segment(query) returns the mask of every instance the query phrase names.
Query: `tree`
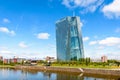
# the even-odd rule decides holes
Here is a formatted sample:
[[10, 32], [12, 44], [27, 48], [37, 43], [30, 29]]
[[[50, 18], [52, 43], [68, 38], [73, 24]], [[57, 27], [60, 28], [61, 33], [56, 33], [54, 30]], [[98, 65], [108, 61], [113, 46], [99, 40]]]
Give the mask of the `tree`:
[[2, 59], [1, 61], [0, 59], [0, 65], [4, 64], [3, 63]]
[[116, 63], [119, 68], [120, 62], [116, 61], [115, 63]]

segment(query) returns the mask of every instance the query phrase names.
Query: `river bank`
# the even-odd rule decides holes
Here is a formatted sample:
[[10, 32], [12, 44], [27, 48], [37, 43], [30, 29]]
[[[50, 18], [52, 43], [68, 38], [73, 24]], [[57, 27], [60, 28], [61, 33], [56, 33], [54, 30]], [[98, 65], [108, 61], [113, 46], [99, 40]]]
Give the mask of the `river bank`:
[[61, 67], [56, 67], [42, 66], [15, 66], [15, 69], [31, 70], [45, 71], [52, 72], [63, 72], [64, 74], [64, 72], [76, 74], [84, 73], [85, 74], [90, 74], [103, 75], [117, 76], [120, 76], [120, 69], [99, 69], [95, 68], [97, 69], [85, 68], [71, 68], [63, 67], [65, 68]]
[[83, 73], [89, 75], [87, 74], [91, 74], [92, 76], [92, 74], [99, 75], [105, 75], [110, 76], [108, 75], [113, 76], [120, 76], [120, 69], [107, 69], [93, 68], [77, 68], [63, 67], [55, 67], [49, 66], [51, 67], [47, 66], [19, 66], [21, 65], [17, 66], [4, 65], [0, 65], [0, 68], [11, 68], [25, 70], [32, 70], [39, 71], [54, 72], [60, 72], [64, 73], [64, 72], [68, 73], [79, 74]]
[[17, 66], [5, 65], [0, 65], [0, 68], [15, 68]]

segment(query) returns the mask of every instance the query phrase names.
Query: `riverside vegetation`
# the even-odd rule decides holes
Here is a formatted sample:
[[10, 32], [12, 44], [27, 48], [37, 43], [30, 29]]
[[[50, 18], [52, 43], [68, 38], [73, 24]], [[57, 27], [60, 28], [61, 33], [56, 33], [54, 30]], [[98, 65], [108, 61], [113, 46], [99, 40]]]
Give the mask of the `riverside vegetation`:
[[53, 61], [52, 66], [56, 66], [69, 67], [73, 67], [76, 68], [74, 67], [79, 68], [77, 67], [86, 68], [102, 68], [111, 69], [116, 68], [120, 68], [120, 62], [116, 60], [109, 60], [106, 62], [91, 62], [90, 58], [84, 58], [86, 59], [82, 58], [84, 59], [79, 59], [78, 61], [72, 60], [68, 62], [63, 61], [61, 62], [54, 62]]
[[[58, 62], [56, 61], [57, 62], [53, 62], [52, 61], [51, 66], [60, 67], [68, 67], [79, 68], [77, 67], [86, 68], [100, 68], [111, 69], [120, 68], [120, 62], [116, 60], [109, 60], [106, 62], [91, 62], [90, 58], [85, 58], [81, 59], [77, 60], [79, 61], [74, 60], [68, 61], [62, 61]], [[4, 64], [3, 61], [0, 61], [0, 67], [14, 67], [16, 65], [23, 65], [30, 64], [30, 62], [26, 61], [26, 63], [23, 62], [25, 61], [21, 61], [21, 63], [14, 63]], [[47, 63], [47, 61], [39, 60], [37, 60], [37, 66], [42, 66]]]

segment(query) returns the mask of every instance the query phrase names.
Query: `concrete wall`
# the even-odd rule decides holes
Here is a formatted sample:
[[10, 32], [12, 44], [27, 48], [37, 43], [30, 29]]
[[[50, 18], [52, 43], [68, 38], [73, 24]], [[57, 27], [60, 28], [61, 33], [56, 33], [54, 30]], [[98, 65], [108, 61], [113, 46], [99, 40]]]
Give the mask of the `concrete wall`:
[[120, 69], [118, 70], [119, 69], [114, 70], [110, 69], [85, 69], [83, 68], [84, 73], [96, 74], [105, 75], [111, 75], [120, 76]]
[[81, 71], [77, 68], [65, 68], [55, 67], [41, 66], [17, 66], [14, 68], [19, 69], [29, 69], [34, 70], [45, 71], [58, 72], [66, 72], [77, 73], [81, 73]]
[[25, 69], [34, 70], [45, 71], [58, 72], [63, 72], [76, 73], [80, 74], [81, 73], [90, 74], [94, 74], [107, 75], [116, 76], [120, 76], [120, 69], [118, 70], [119, 69], [115, 70], [107, 69], [109, 70], [105, 69], [92, 69], [78, 68], [65, 68], [67, 67], [63, 68], [59, 67], [55, 67], [41, 66], [16, 66], [16, 69]]

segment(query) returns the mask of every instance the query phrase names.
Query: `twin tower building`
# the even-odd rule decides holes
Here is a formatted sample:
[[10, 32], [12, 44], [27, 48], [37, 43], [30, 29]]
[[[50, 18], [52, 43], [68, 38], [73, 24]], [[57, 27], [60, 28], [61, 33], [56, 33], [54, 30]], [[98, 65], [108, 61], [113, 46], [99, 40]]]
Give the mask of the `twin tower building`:
[[79, 60], [80, 58], [84, 58], [84, 54], [83, 43], [81, 31], [81, 25], [80, 18], [78, 16], [72, 17], [68, 16], [68, 17], [63, 18], [57, 21], [56, 24], [56, 42], [57, 56], [57, 60], [60, 61], [66, 61], [75, 60]]

